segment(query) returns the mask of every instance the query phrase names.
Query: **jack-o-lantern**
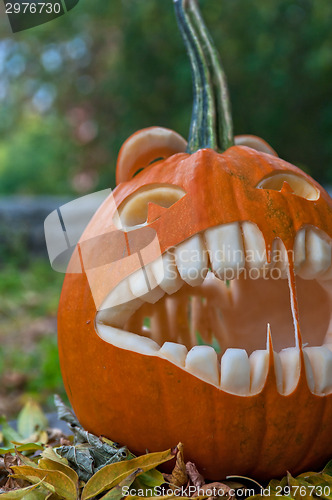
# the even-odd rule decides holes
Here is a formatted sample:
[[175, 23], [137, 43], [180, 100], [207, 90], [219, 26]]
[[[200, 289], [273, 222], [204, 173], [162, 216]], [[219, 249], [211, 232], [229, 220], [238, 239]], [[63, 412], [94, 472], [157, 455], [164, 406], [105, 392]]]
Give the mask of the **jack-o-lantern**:
[[[319, 467], [332, 453], [332, 331], [329, 326], [332, 307], [332, 265], [331, 261], [332, 201], [321, 186], [298, 168], [280, 159], [269, 145], [257, 137], [241, 136], [233, 140], [226, 85], [220, 63], [200, 17], [195, 0], [175, 0], [177, 17], [191, 60], [194, 79], [194, 109], [189, 143], [171, 130], [155, 127], [137, 132], [125, 142], [120, 152], [117, 167], [117, 187], [92, 218], [73, 256], [65, 278], [59, 309], [59, 345], [62, 370], [68, 396], [82, 425], [97, 435], [105, 435], [129, 446], [134, 452], [155, 451], [183, 442], [186, 458], [194, 461], [207, 478], [220, 479], [228, 474], [239, 474], [262, 478]], [[70, 272], [76, 259], [84, 266], [81, 274]]]

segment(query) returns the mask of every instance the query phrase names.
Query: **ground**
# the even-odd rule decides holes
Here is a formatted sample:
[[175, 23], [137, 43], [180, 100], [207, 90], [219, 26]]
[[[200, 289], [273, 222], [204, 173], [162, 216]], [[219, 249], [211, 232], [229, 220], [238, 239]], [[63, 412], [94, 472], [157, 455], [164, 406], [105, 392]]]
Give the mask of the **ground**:
[[52, 395], [56, 393], [64, 394], [59, 366], [56, 333], [56, 314], [63, 276], [52, 270], [50, 264], [45, 260], [38, 259], [26, 264], [11, 262], [1, 267], [0, 294], [0, 413], [10, 418], [16, 415], [28, 395], [37, 399], [45, 409], [52, 408]]

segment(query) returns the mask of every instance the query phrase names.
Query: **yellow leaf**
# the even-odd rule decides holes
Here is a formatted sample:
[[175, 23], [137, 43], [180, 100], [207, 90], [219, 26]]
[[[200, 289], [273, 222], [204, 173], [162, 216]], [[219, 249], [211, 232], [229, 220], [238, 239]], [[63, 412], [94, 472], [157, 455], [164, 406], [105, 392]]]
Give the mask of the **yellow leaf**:
[[168, 482], [177, 487], [184, 486], [188, 481], [188, 476], [186, 470], [186, 466], [184, 460], [183, 444], [179, 443], [177, 447], [176, 463], [171, 475], [167, 476]]
[[[16, 450], [21, 452], [26, 451], [32, 451], [43, 450], [44, 448], [43, 446], [36, 443], [28, 443], [24, 444], [18, 444], [18, 446], [15, 446], [11, 448], [0, 448], [0, 455], [2, 455], [8, 453], [15, 453]], [[13, 444], [17, 444], [14, 441]]]
[[100, 499], [103, 500], [121, 500], [124, 496], [123, 488], [125, 487], [129, 487], [131, 486], [138, 474], [142, 473], [142, 469], [138, 469], [135, 471], [113, 488]]
[[312, 491], [310, 491], [310, 485], [305, 481], [301, 478], [296, 478], [298, 479], [293, 478], [290, 473], [287, 474], [288, 484], [290, 488], [290, 494], [293, 499], [298, 500], [311, 500], [312, 498]]
[[114, 487], [139, 468], [144, 472], [151, 470], [161, 464], [174, 458], [174, 456], [171, 452], [171, 449], [166, 451], [147, 454], [130, 460], [114, 463], [104, 467], [95, 474], [87, 483], [82, 494], [82, 500], [86, 500]]
[[18, 417], [17, 422], [18, 431], [21, 436], [26, 439], [30, 437], [37, 431], [44, 431], [48, 425], [48, 421], [40, 406], [33, 400], [29, 400], [25, 405]]
[[38, 468], [38, 466], [36, 462], [25, 456], [19, 452], [17, 448], [16, 449], [16, 454], [20, 459], [23, 464], [27, 466], [32, 466], [30, 467]]
[[49, 459], [56, 462], [61, 463], [65, 465], [68, 465], [69, 463], [67, 459], [58, 455], [54, 449], [50, 447], [46, 447], [42, 453], [41, 452], [41, 457], [44, 458]]
[[12, 466], [11, 468], [14, 473], [13, 477], [19, 477], [27, 480], [27, 481], [35, 483], [39, 480], [43, 480], [43, 484], [46, 488], [67, 500], [77, 500], [77, 490], [76, 486], [72, 480], [62, 472], [36, 468], [28, 466]]
[[4, 500], [19, 500], [26, 497], [29, 493], [39, 487], [43, 482], [44, 481], [39, 481], [39, 482], [31, 486], [16, 490], [6, 492], [1, 494], [1, 499]]
[[59, 471], [63, 473], [71, 479], [75, 485], [78, 485], [79, 479], [77, 473], [70, 467], [60, 462], [45, 458], [43, 458], [39, 460], [38, 464], [39, 468], [48, 470]]

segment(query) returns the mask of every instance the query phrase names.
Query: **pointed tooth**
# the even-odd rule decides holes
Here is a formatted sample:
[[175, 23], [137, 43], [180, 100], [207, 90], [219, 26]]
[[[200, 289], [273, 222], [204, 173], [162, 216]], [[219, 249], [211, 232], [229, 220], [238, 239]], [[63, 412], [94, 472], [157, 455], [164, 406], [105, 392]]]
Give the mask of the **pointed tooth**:
[[217, 353], [212, 347], [208, 346], [195, 346], [189, 351], [186, 359], [185, 368], [192, 374], [199, 378], [218, 386], [219, 384], [219, 375]]
[[179, 274], [176, 266], [174, 254], [168, 251], [162, 257], [151, 264], [151, 268], [155, 279], [161, 289], [165, 291], [168, 294], [172, 294], [178, 291], [184, 283]]
[[97, 320], [108, 325], [112, 325], [114, 327], [122, 328], [132, 315], [143, 303], [139, 298], [135, 298], [130, 289], [128, 281], [127, 279], [119, 283], [112, 292], [111, 292], [103, 303], [97, 315]]
[[245, 261], [245, 256], [242, 237], [239, 223], [236, 222], [211, 228], [205, 231], [204, 235], [213, 272], [222, 280], [237, 278], [244, 269]]
[[97, 321], [96, 326], [97, 332], [100, 338], [109, 343], [119, 348], [137, 352], [141, 354], [151, 355], [155, 355], [159, 349], [159, 345], [151, 339], [146, 337], [141, 336], [124, 330], [120, 330], [107, 325], [102, 324]]
[[[268, 266], [267, 261], [266, 246], [264, 237], [262, 233], [258, 227], [254, 224], [250, 222], [242, 222], [242, 229], [244, 241], [245, 255], [246, 266], [250, 269], [256, 269], [261, 271]], [[257, 276], [261, 275], [260, 271]]]
[[332, 388], [332, 352], [328, 348], [323, 345], [318, 347], [308, 347], [303, 350], [307, 353], [309, 358], [313, 373], [314, 378], [315, 388], [314, 392], [319, 394], [323, 393], [327, 393], [331, 392]]
[[[300, 350], [295, 347], [290, 347], [282, 350], [279, 354], [281, 362], [283, 375], [283, 394], [287, 395], [293, 392], [297, 386], [299, 379], [301, 371], [301, 363]], [[311, 365], [308, 356], [306, 352], [303, 352], [305, 365], [305, 368], [308, 386], [312, 392], [314, 388], [314, 383]]]
[[187, 349], [184, 345], [176, 343], [170, 342], [165, 342], [161, 348], [159, 352], [160, 356], [165, 358], [177, 365], [183, 367], [185, 366], [186, 358], [188, 353]]
[[130, 289], [132, 293], [135, 297], [138, 297], [142, 300], [153, 304], [159, 300], [165, 293], [158, 285], [153, 274], [151, 264], [150, 264], [138, 270], [129, 276], [128, 280]]
[[176, 263], [179, 273], [183, 281], [194, 287], [199, 285], [203, 282], [208, 270], [208, 264], [207, 253], [200, 234], [196, 234], [176, 247], [174, 251]]
[[220, 386], [224, 391], [240, 395], [249, 395], [250, 389], [250, 364], [246, 350], [240, 349], [228, 348], [225, 352], [221, 360], [221, 379]]
[[331, 264], [331, 247], [329, 242], [320, 235], [318, 231], [310, 228], [300, 230], [296, 236], [294, 248], [295, 260], [295, 266], [296, 274], [305, 279], [313, 279], [320, 275], [324, 276], [328, 270]]

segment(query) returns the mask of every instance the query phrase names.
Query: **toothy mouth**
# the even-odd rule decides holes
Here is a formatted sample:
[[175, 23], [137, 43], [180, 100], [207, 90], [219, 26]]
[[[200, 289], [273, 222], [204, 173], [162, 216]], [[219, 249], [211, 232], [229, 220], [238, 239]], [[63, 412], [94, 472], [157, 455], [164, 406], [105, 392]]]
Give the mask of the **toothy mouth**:
[[[268, 260], [264, 237], [256, 225], [248, 221], [218, 226], [199, 233], [168, 251], [160, 258], [124, 279], [106, 298], [96, 316], [96, 331], [103, 340], [117, 347], [146, 355], [161, 357], [226, 392], [243, 396], [257, 394], [263, 389], [269, 369], [269, 336], [271, 327], [273, 340], [275, 376], [278, 392], [285, 395], [289, 394], [297, 387], [303, 358], [308, 387], [315, 394], [326, 395], [332, 392], [332, 276], [331, 241], [325, 233], [313, 227], [302, 228], [297, 234], [292, 255], [288, 252], [279, 238], [275, 240]], [[294, 310], [291, 306], [288, 275], [288, 256], [294, 263], [303, 349], [295, 328], [294, 343]], [[266, 328], [269, 332], [266, 344]]]

